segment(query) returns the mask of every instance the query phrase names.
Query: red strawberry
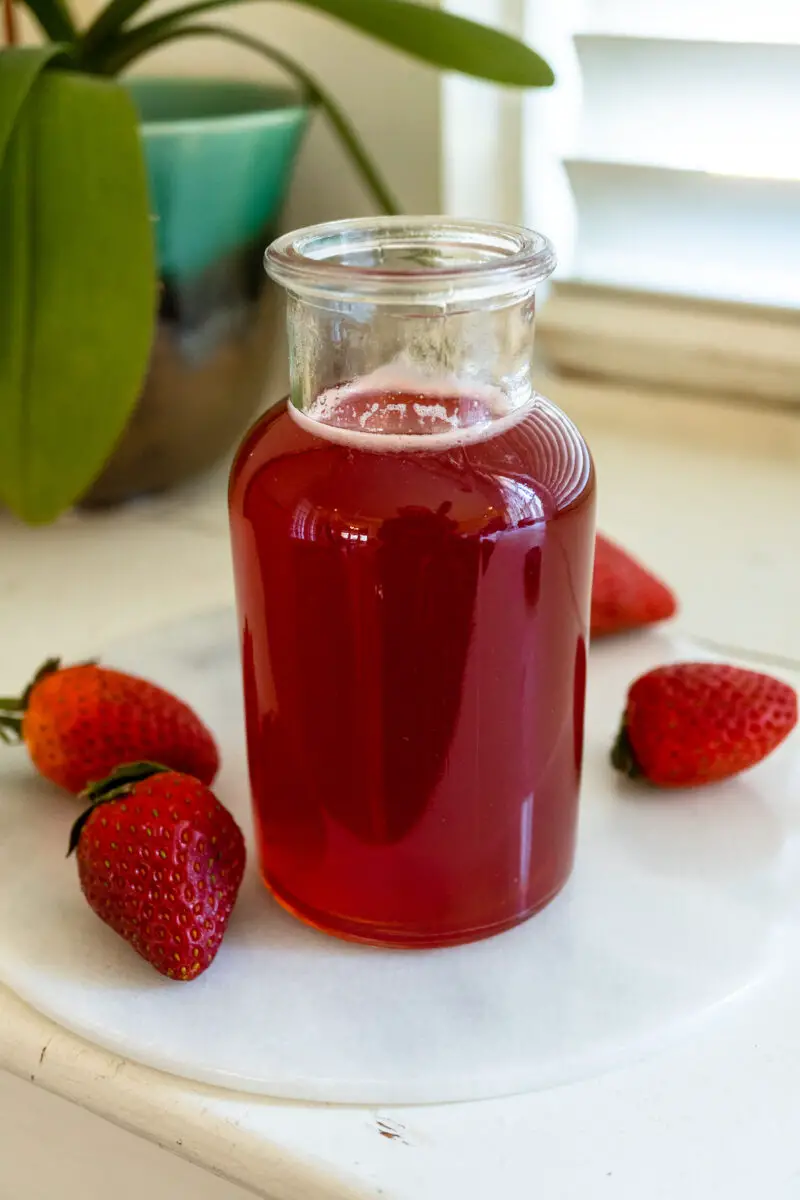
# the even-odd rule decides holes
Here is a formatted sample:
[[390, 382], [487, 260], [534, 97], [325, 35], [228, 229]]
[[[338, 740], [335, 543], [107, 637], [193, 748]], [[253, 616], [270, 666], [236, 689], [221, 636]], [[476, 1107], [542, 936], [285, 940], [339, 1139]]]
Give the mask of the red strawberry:
[[600, 534], [597, 533], [591, 603], [591, 637], [595, 638], [618, 633], [661, 621], [673, 616], [677, 608], [676, 599], [668, 587], [643, 567], [624, 550]]
[[174, 770], [185, 772], [210, 785], [219, 767], [218, 751], [211, 733], [188, 706], [168, 692], [143, 679], [90, 663], [62, 668], [56, 658], [45, 663], [21, 698], [0, 700], [0, 736], [7, 742], [23, 740], [35, 766], [43, 776], [77, 795], [91, 783], [104, 778], [120, 763], [143, 760], [157, 761]]
[[196, 979], [212, 962], [222, 941], [246, 866], [243, 835], [231, 814], [206, 786], [189, 776], [149, 763], [134, 763], [118, 768], [105, 780], [87, 790], [91, 806], [73, 826], [69, 852], [76, 850], [81, 889], [94, 912], [161, 973], [177, 980]]
[[748, 769], [770, 754], [785, 739], [798, 721], [797, 695], [790, 686], [770, 676], [730, 665], [702, 662], [662, 666], [641, 676], [630, 686], [621, 731], [612, 753], [612, 764], [620, 771], [662, 787], [688, 787], [721, 780]]

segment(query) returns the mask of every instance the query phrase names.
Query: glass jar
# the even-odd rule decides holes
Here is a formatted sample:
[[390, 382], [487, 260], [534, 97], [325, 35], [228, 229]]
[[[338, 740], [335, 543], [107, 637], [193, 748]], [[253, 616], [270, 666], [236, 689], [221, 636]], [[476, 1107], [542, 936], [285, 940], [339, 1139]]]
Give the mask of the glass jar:
[[588, 618], [594, 535], [594, 470], [585, 442], [567, 417], [535, 391], [532, 380], [535, 288], [554, 268], [554, 253], [546, 238], [523, 229], [440, 218], [395, 218], [331, 223], [290, 234], [268, 248], [266, 269], [287, 291], [292, 393], [248, 432], [231, 472], [230, 512], [241, 637], [249, 766], [263, 880], [282, 905], [317, 928], [347, 938], [407, 948], [468, 942], [514, 926], [545, 905], [568, 879], [574, 852], [582, 747]]

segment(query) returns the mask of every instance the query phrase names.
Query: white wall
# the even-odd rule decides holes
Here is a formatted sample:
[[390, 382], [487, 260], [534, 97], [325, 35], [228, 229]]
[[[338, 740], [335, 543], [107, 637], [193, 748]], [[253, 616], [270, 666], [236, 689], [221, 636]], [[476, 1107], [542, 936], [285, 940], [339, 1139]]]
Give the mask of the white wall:
[[[287, 3], [249, 4], [220, 16], [211, 13], [211, 20], [228, 22], [268, 41], [300, 60], [335, 96], [355, 122], [363, 138], [380, 163], [405, 210], [416, 212], [440, 211], [439, 164], [439, 77], [435, 71], [380, 46], [327, 18]], [[305, 144], [284, 223], [290, 227], [341, 216], [364, 215], [374, 211], [322, 117], [318, 116]], [[171, 46], [152, 55], [137, 69], [151, 73], [212, 74], [276, 78], [265, 61], [237, 47], [204, 39]], [[95, 0], [72, 0], [83, 20], [98, 8]], [[149, 5], [148, 16], [175, 5]]]

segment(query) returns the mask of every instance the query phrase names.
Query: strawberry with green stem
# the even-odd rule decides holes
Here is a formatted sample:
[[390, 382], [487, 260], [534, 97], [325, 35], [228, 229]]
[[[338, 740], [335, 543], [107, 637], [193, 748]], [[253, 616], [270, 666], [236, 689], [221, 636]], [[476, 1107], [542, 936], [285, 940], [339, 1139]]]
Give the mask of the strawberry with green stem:
[[797, 692], [787, 684], [768, 675], [730, 665], [711, 662], [689, 662], [661, 666], [642, 675], [630, 687], [620, 732], [612, 752], [612, 765], [623, 773], [663, 788], [691, 787], [725, 779], [752, 767], [769, 755], [793, 730], [798, 720]]
[[142, 760], [158, 761], [173, 769], [188, 773], [209, 785], [219, 768], [219, 754], [212, 734], [189, 706], [167, 691], [146, 680], [91, 662], [62, 667], [59, 658], [46, 661], [21, 696], [0, 699], [0, 738], [7, 743], [24, 742], [35, 767], [45, 777], [76, 795], [123, 763]]
[[153, 763], [126, 764], [85, 792], [90, 806], [73, 826], [68, 853], [76, 853], [81, 889], [94, 912], [164, 976], [188, 982], [204, 972], [216, 956], [237, 897], [246, 864], [244, 838], [234, 818], [209, 789], [194, 778]]

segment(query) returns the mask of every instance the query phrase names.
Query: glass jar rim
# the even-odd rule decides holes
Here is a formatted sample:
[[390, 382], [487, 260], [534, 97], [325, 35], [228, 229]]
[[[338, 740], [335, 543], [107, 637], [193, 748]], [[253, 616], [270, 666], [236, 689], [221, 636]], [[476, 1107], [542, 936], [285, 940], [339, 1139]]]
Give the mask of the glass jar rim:
[[[403, 216], [349, 219], [313, 225], [286, 234], [274, 241], [265, 252], [265, 269], [275, 281], [299, 296], [366, 295], [373, 299], [425, 295], [479, 298], [531, 291], [551, 274], [556, 264], [555, 250], [547, 237], [523, 226], [442, 216]], [[387, 251], [415, 251], [422, 257], [397, 265], [382, 261]], [[462, 252], [462, 260], [436, 257], [436, 249]]]

